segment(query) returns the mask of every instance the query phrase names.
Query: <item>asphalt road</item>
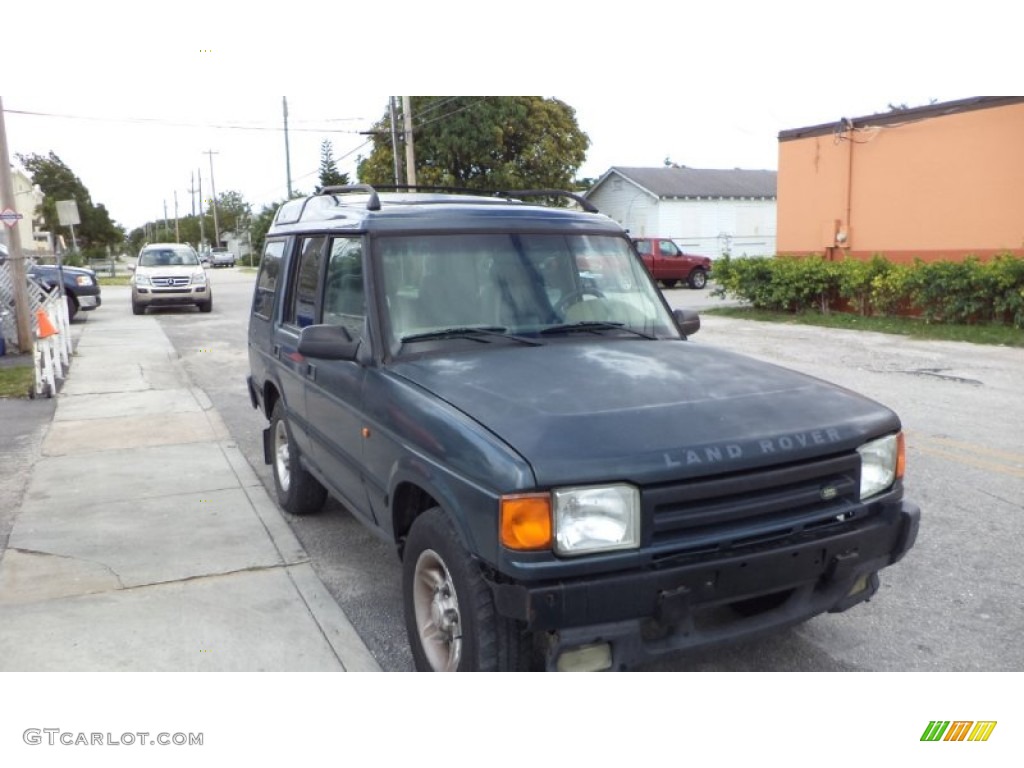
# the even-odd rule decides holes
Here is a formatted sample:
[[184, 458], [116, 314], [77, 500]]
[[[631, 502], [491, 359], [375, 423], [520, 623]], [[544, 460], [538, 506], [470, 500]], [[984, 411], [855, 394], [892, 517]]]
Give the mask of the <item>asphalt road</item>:
[[[892, 336], [779, 324], [765, 324], [705, 315], [695, 343], [721, 346], [832, 381], [882, 401], [901, 414], [908, 437], [907, 494], [922, 506], [922, 529], [916, 546], [902, 562], [882, 572], [880, 593], [869, 603], [842, 614], [822, 616], [770, 637], [696, 655], [672, 657], [645, 668], [650, 670], [849, 671], [1024, 671], [1024, 602], [1021, 598], [1024, 570], [1019, 551], [1024, 531], [1024, 398], [1020, 397], [1024, 360], [1021, 350], [946, 342], [919, 342]], [[319, 574], [385, 670], [412, 670], [401, 612], [400, 567], [392, 548], [372, 535], [333, 501], [321, 514], [303, 519], [287, 516]], [[238, 445], [272, 493], [270, 470], [263, 464], [260, 434], [266, 422], [249, 404], [244, 382], [247, 371], [246, 325], [254, 275], [237, 270], [213, 270], [215, 305], [211, 315], [188, 309], [160, 311], [159, 319], [197, 385], [205, 390], [221, 414]], [[672, 306], [698, 307], [721, 303], [706, 291], [675, 289], [664, 292]], [[104, 312], [122, 312], [125, 322], [133, 321], [126, 289], [104, 289]]]

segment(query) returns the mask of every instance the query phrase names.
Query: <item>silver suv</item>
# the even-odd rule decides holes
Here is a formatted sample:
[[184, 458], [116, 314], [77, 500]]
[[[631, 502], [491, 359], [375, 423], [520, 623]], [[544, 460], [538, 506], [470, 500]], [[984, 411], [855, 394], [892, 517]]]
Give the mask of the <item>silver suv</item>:
[[186, 244], [157, 243], [144, 246], [139, 255], [132, 280], [132, 310], [135, 315], [144, 314], [147, 307], [189, 304], [194, 304], [203, 312], [210, 312], [212, 308], [212, 287], [198, 255], [192, 247]]

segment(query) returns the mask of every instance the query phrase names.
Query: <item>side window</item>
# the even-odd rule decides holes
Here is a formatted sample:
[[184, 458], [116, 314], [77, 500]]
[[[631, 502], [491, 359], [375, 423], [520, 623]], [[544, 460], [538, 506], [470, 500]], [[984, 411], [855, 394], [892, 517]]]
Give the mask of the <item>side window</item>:
[[663, 240], [660, 244], [662, 255], [668, 257], [677, 257], [681, 255], [681, 252], [677, 246], [671, 241], [667, 240]]
[[652, 250], [651, 245], [651, 241], [638, 241], [635, 243], [637, 250], [640, 255], [650, 255]]
[[303, 327], [316, 323], [316, 304], [321, 263], [326, 236], [315, 236], [300, 239], [299, 245], [298, 263], [295, 270], [288, 308], [283, 322]]
[[363, 278], [363, 251], [361, 238], [341, 237], [332, 240], [326, 276], [323, 306], [323, 323], [328, 324], [343, 325], [354, 339], [361, 336], [365, 314], [365, 300]]
[[273, 310], [274, 298], [276, 294], [284, 246], [284, 240], [268, 240], [265, 245], [254, 295], [253, 306], [253, 313], [261, 318], [270, 320]]

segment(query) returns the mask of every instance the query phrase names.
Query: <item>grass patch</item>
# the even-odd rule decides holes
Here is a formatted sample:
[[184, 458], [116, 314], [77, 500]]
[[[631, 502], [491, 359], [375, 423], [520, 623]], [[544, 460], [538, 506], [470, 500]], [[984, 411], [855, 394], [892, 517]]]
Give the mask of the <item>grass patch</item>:
[[97, 274], [97, 280], [101, 286], [126, 286], [131, 284], [131, 276], [129, 275], [111, 277], [110, 275], [105, 276], [101, 274]]
[[702, 313], [755, 321], [810, 325], [824, 327], [875, 332], [906, 336], [919, 339], [969, 342], [967, 343], [1024, 347], [1024, 330], [1001, 325], [965, 325], [928, 323], [918, 318], [898, 317], [868, 317], [844, 313], [821, 314], [816, 312], [792, 313], [777, 312], [741, 307], [715, 307], [702, 310]]
[[0, 398], [27, 397], [35, 385], [34, 370], [31, 364], [0, 368]]

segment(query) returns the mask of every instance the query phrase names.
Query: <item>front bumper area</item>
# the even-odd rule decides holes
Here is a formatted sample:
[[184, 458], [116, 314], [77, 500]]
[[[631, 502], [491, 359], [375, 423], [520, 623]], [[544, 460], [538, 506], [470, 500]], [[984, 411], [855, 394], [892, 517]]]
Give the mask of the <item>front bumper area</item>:
[[138, 304], [148, 306], [162, 306], [199, 304], [210, 300], [211, 292], [208, 285], [198, 285], [180, 288], [138, 287], [133, 290], [133, 301]]
[[93, 310], [101, 306], [101, 297], [98, 293], [93, 295], [84, 295], [80, 292], [76, 297], [79, 309], [85, 311]]
[[685, 559], [656, 568], [535, 585], [491, 583], [498, 613], [516, 620], [545, 638], [546, 667], [554, 670], [563, 652], [594, 644], [609, 644], [612, 669], [623, 669], [671, 652], [703, 648], [785, 628], [826, 612], [840, 612], [870, 598], [878, 588], [877, 571], [898, 561], [915, 543], [921, 514], [917, 505], [904, 501], [885, 505], [878, 514], [841, 533], [700, 559]]

